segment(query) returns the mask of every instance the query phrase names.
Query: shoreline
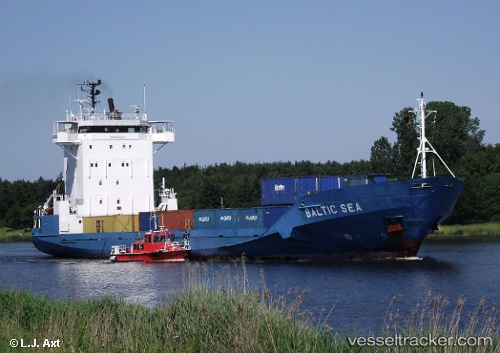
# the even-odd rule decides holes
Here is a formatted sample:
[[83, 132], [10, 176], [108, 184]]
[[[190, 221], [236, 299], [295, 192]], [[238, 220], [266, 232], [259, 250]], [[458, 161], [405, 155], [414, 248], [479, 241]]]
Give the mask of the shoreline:
[[31, 229], [20, 229], [4, 228], [0, 228], [0, 243], [15, 242], [31, 242]]
[[442, 225], [439, 230], [427, 236], [427, 239], [493, 239], [500, 238], [500, 223], [494, 222], [486, 223], [463, 225]]
[[435, 240], [489, 240], [500, 239], [500, 234], [454, 234], [446, 235], [434, 234], [430, 234], [430, 235], [426, 237], [426, 239]]

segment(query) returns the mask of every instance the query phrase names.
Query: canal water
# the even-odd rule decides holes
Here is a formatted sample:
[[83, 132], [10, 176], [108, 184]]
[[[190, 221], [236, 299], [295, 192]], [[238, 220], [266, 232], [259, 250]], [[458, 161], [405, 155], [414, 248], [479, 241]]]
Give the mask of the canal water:
[[398, 312], [400, 316], [410, 315], [412, 308], [439, 296], [446, 297], [450, 302], [450, 311], [458, 299], [462, 298], [466, 300], [465, 310], [472, 312], [481, 300], [485, 300], [487, 307], [500, 307], [500, 240], [439, 240], [429, 239], [424, 242], [419, 253], [420, 259], [404, 261], [349, 262], [345, 263], [247, 263], [244, 270], [239, 264], [225, 262], [176, 264], [112, 263], [106, 260], [90, 260], [58, 259], [47, 256], [36, 250], [31, 243], [0, 243], [0, 289], [25, 289], [38, 295], [47, 295], [52, 299], [81, 299], [100, 298], [107, 295], [153, 307], [179, 292], [182, 288], [196, 279], [210, 286], [227, 285], [251, 288], [261, 290], [266, 287], [275, 299], [283, 297], [289, 305], [305, 291], [299, 310], [308, 313], [315, 324], [328, 324], [337, 332], [377, 333], [382, 329], [389, 312]]

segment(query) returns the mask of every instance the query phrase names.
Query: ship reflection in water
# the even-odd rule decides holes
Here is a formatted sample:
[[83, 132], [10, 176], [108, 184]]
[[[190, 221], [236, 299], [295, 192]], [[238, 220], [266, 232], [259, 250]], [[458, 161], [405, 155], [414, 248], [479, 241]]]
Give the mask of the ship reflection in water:
[[[289, 290], [307, 290], [300, 310], [313, 310], [315, 320], [321, 323], [326, 322], [338, 332], [357, 330], [358, 334], [381, 330], [392, 297], [396, 295], [395, 307], [405, 316], [419, 302], [424, 302], [429, 291], [447, 297], [452, 304], [460, 297], [466, 297], [468, 305], [467, 310], [475, 308], [481, 298], [485, 298], [488, 306], [500, 306], [500, 283], [492, 279], [500, 277], [500, 241], [446, 241], [428, 240], [423, 244], [420, 254], [423, 260], [405, 261], [376, 261], [329, 263], [246, 263], [249, 288], [262, 288], [261, 279], [262, 271], [266, 285], [275, 297], [288, 294]], [[83, 299], [100, 298], [106, 295], [154, 308], [172, 296], [178, 294], [185, 284], [195, 282], [213, 286], [233, 280], [235, 286], [241, 285], [243, 272], [239, 264], [224, 262], [207, 263], [203, 262], [147, 264], [141, 263], [112, 263], [107, 260], [89, 260], [59, 259], [41, 254], [29, 243], [2, 244], [0, 251], [0, 289], [25, 289], [40, 295], [46, 294], [52, 299]], [[287, 300], [290, 304], [294, 298], [293, 293]]]

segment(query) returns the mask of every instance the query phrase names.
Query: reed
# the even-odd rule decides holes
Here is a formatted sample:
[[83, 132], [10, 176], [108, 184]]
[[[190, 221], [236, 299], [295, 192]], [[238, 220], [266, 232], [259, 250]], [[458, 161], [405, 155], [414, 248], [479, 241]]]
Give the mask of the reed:
[[[403, 347], [396, 347], [390, 352], [496, 352], [500, 352], [500, 326], [497, 320], [497, 310], [494, 306], [488, 307], [485, 300], [481, 299], [477, 305], [473, 307], [472, 311], [465, 309], [467, 301], [465, 298], [460, 298], [454, 303], [448, 299], [439, 295], [433, 295], [430, 290], [423, 301], [416, 304], [408, 315], [402, 315], [396, 308], [396, 295], [392, 300], [387, 313], [382, 334], [387, 337], [395, 337], [399, 336], [410, 337], [425, 337], [425, 342], [434, 343], [413, 347], [407, 345]], [[429, 340], [434, 337], [434, 342]]]
[[[118, 298], [109, 297], [85, 301], [50, 301], [47, 296], [38, 297], [26, 291], [1, 291], [0, 296], [0, 352], [19, 352], [8, 345], [13, 338], [31, 342], [36, 339], [41, 346], [44, 338], [51, 340], [61, 339], [61, 347], [57, 352], [253, 352], [330, 352], [336, 343], [327, 335], [297, 318], [297, 308], [289, 309], [279, 301], [274, 301], [271, 297], [263, 298], [261, 294], [248, 288], [248, 277], [240, 265], [234, 265], [240, 270], [234, 271], [231, 265], [216, 273], [209, 273], [208, 263], [191, 263], [183, 266], [184, 275], [181, 293], [172, 297], [166, 297], [163, 303], [154, 309], [148, 309], [136, 303], [128, 303]], [[39, 347], [36, 352], [50, 352], [51, 348]]]
[[[466, 301], [461, 299], [453, 306], [447, 299], [430, 294], [408, 314], [404, 315], [398, 311], [396, 296], [388, 307], [385, 323], [378, 334], [381, 338], [401, 335], [419, 337], [429, 334], [443, 336], [493, 337], [494, 345], [474, 347], [450, 346], [441, 347], [415, 346], [385, 346], [352, 344], [356, 334], [336, 333], [325, 321], [313, 322], [311, 313], [301, 310], [300, 305], [307, 292], [296, 288], [278, 296], [266, 286], [263, 270], [260, 274], [260, 284], [256, 287], [250, 287], [244, 262], [229, 264], [216, 271], [210, 263], [195, 263], [183, 264], [182, 289], [178, 295], [166, 297], [158, 307], [149, 309], [137, 303], [128, 303], [119, 298], [109, 297], [84, 301], [67, 300], [54, 302], [46, 296], [38, 297], [26, 291], [0, 291], [0, 352], [20, 352], [21, 348], [10, 348], [10, 339], [22, 339], [28, 344], [36, 339], [40, 347], [37, 352], [229, 352], [467, 352], [500, 352], [498, 337], [499, 331], [495, 308], [488, 308], [484, 300], [469, 313], [465, 308]], [[59, 339], [61, 348], [43, 347], [44, 339], [53, 340]]]

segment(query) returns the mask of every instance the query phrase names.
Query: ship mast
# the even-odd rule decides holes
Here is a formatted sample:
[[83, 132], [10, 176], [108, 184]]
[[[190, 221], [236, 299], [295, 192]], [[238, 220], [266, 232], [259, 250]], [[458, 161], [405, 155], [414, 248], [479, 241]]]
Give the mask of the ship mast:
[[[81, 90], [89, 94], [89, 96], [88, 96], [91, 100], [92, 113], [93, 112], [95, 112], [95, 107], [98, 102], [96, 98], [101, 92], [97, 89], [95, 88], [101, 85], [101, 81], [100, 79], [95, 82], [87, 81], [81, 84], [76, 85], [81, 86]], [[88, 88], [84, 88], [85, 85]]]
[[427, 141], [425, 130], [425, 119], [429, 117], [432, 114], [436, 114], [438, 111], [430, 110], [425, 110], [426, 104], [423, 98], [423, 92], [421, 92], [421, 97], [417, 100], [419, 103], [417, 109], [410, 111], [416, 115], [420, 122], [420, 144], [417, 150], [417, 157], [415, 162], [413, 171], [412, 178], [414, 178], [416, 170], [417, 165], [420, 158], [421, 174], [421, 178], [428, 178], [427, 171], [427, 153], [434, 153], [440, 160], [452, 176], [455, 177], [453, 173], [428, 140]]

